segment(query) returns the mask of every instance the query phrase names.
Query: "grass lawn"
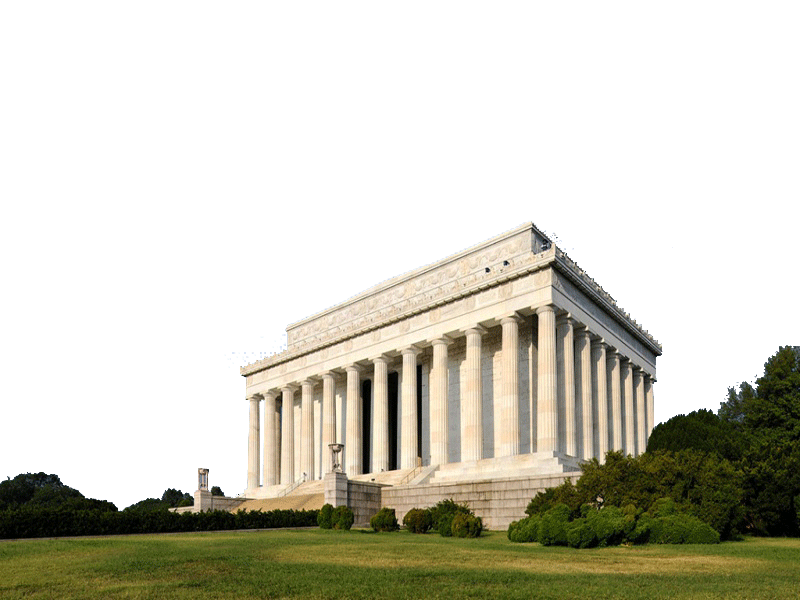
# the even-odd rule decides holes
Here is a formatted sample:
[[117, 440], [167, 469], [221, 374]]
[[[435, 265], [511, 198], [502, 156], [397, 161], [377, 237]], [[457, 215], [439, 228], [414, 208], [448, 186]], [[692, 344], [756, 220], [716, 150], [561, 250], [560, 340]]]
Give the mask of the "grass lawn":
[[30, 598], [556, 598], [743, 598], [800, 598], [800, 539], [756, 539], [710, 546], [651, 546], [579, 550], [510, 543], [503, 532], [491, 532], [475, 540], [443, 538], [437, 535], [414, 535], [406, 532], [377, 534], [363, 531], [276, 530], [268, 531], [158, 535], [49, 540], [0, 541], [0, 595], [1, 599]]

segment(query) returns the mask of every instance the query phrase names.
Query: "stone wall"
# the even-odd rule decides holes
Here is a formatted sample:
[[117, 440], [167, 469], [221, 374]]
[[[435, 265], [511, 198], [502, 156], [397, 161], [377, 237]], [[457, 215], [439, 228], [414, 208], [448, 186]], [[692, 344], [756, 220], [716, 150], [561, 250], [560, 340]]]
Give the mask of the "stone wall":
[[399, 522], [411, 508], [426, 508], [446, 499], [451, 499], [458, 503], [467, 503], [477, 516], [481, 517], [486, 528], [493, 530], [505, 530], [511, 522], [526, 517], [525, 509], [532, 498], [539, 492], [559, 485], [569, 478], [574, 482], [579, 478], [580, 473], [566, 475], [536, 476], [521, 478], [504, 478], [463, 483], [446, 483], [423, 485], [406, 485], [383, 488], [381, 506], [394, 508]]

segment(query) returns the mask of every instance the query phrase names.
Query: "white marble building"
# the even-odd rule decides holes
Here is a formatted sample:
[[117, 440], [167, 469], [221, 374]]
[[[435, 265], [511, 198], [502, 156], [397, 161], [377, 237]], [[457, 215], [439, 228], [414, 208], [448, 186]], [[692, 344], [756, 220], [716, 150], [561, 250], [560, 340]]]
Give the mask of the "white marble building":
[[610, 448], [635, 455], [644, 451], [653, 423], [653, 388], [661, 346], [593, 280], [531, 223], [529, 223], [440, 261], [382, 283], [338, 305], [287, 327], [287, 350], [241, 368], [249, 404], [249, 449], [245, 497], [268, 497], [280, 494], [300, 480], [319, 480], [331, 469], [328, 443], [344, 443], [342, 464], [347, 477], [381, 482], [400, 472], [422, 485], [573, 473], [581, 460], [604, 456]]

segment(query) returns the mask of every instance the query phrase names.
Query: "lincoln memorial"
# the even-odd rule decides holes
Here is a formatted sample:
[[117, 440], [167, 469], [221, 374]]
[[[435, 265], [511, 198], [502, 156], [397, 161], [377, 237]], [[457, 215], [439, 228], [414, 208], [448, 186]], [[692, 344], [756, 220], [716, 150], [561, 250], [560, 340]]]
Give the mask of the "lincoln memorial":
[[339, 458], [343, 479], [378, 486], [382, 491], [382, 504], [398, 508], [399, 515], [412, 506], [432, 505], [438, 498], [463, 498], [494, 527], [506, 525], [537, 491], [575, 476], [582, 461], [604, 457], [608, 449], [636, 455], [644, 451], [653, 425], [654, 382], [661, 345], [543, 233], [529, 223], [449, 257], [381, 283], [340, 304], [288, 326], [286, 350], [241, 368], [250, 410], [246, 498], [269, 498], [304, 491], [321, 493], [324, 478], [334, 469], [330, 444], [343, 444]]

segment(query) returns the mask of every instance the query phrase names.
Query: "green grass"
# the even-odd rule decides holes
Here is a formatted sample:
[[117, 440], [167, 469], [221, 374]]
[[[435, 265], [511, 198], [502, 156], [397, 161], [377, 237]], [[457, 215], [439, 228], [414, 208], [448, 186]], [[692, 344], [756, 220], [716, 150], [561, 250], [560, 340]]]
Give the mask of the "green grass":
[[800, 593], [800, 539], [756, 539], [710, 546], [649, 546], [579, 550], [510, 543], [502, 532], [489, 533], [475, 540], [397, 533], [376, 534], [360, 531], [276, 530], [252, 532], [208, 533], [12, 541], [0, 542], [0, 598], [505, 598], [749, 598], [796, 598]]

